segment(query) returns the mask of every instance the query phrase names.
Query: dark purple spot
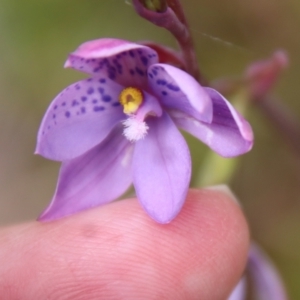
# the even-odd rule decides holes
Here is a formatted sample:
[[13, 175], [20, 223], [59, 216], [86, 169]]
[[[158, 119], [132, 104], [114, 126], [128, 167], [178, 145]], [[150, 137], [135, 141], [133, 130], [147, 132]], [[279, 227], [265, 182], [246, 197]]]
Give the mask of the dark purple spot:
[[173, 91], [176, 91], [174, 92], [180, 91], [180, 88], [178, 86], [171, 84], [167, 84], [167, 88]]
[[115, 102], [111, 105], [115, 107], [122, 105], [118, 102]]
[[153, 75], [150, 73], [148, 73], [148, 76], [152, 79], [153, 79]]
[[157, 72], [154, 68], [152, 71], [153, 76], [157, 76], [158, 73]]
[[86, 63], [90, 63], [90, 59], [88, 59], [87, 58]]
[[116, 72], [116, 68], [114, 66], [110, 65], [109, 64], [108, 71], [110, 72], [114, 72], [115, 73]]
[[98, 89], [99, 93], [102, 94], [103, 94], [105, 90], [103, 90], [105, 89], [101, 87], [99, 88]]
[[169, 94], [165, 91], [162, 91], [162, 95], [167, 96]]
[[72, 102], [72, 106], [76, 106], [80, 104], [79, 103], [77, 100], [73, 100]]
[[159, 79], [155, 82], [159, 85], [166, 85], [167, 83], [165, 80]]
[[120, 65], [118, 65], [117, 70], [118, 68], [118, 73], [121, 74], [123, 73], [123, 67]]
[[69, 111], [68, 110], [66, 113], [65, 111], [65, 115], [68, 119], [71, 115]]
[[141, 58], [142, 63], [146, 66], [147, 66], [148, 62], [148, 61], [147, 57], [143, 56]]
[[87, 81], [88, 82], [90, 82], [94, 80], [92, 78], [88, 78]]
[[56, 118], [56, 114], [53, 114], [52, 118], [53, 117], [54, 120]]
[[86, 111], [85, 107], [81, 107], [81, 112], [83, 115]]
[[90, 87], [87, 91], [87, 95], [88, 94], [90, 95], [94, 93], [94, 88]]
[[95, 62], [97, 60], [95, 59], [91, 59], [92, 62]]
[[132, 69], [130, 69], [130, 74], [133, 75], [135, 74], [135, 71]]
[[58, 106], [56, 104], [54, 107], [54, 110], [56, 110]]
[[78, 91], [80, 88], [81, 88], [79, 84], [76, 84], [75, 87]]
[[100, 67], [96, 67], [93, 71], [95, 73], [99, 72], [101, 68]]
[[122, 55], [125, 56], [129, 53], [127, 52], [123, 52]]
[[61, 106], [65, 106], [66, 104], [66, 102], [62, 102]]
[[120, 59], [122, 57], [121, 54], [118, 54], [117, 57], [117, 59]]
[[93, 110], [96, 112], [103, 111], [105, 108], [102, 106], [95, 106]]
[[97, 99], [93, 99], [92, 102], [93, 103], [95, 104], [99, 101]]
[[104, 78], [102, 78], [98, 81], [101, 83], [105, 83], [106, 81], [106, 79]]
[[142, 50], [138, 50], [138, 52], [141, 56], [143, 53], [143, 51]]
[[85, 67], [83, 66], [78, 67], [81, 69], [82, 69]]
[[85, 102], [86, 100], [87, 102], [87, 97], [83, 96], [81, 97], [81, 101]]
[[135, 68], [135, 69], [137, 73], [141, 76], [144, 76], [144, 74], [143, 70], [142, 70], [138, 67]]
[[130, 49], [129, 54], [131, 57], [135, 57], [135, 55], [133, 51], [131, 50]]
[[103, 95], [102, 98], [103, 101], [106, 102], [110, 102], [112, 99], [110, 95]]
[[116, 76], [115, 73], [108, 73], [108, 77], [112, 80], [114, 80]]

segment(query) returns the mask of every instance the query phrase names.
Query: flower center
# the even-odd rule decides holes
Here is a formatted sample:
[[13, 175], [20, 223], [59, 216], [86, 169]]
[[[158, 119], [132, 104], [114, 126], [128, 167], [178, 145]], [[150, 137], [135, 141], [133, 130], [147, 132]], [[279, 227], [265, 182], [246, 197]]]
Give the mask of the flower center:
[[123, 89], [119, 96], [119, 101], [123, 107], [123, 112], [126, 114], [134, 114], [138, 109], [143, 102], [143, 95], [142, 91], [136, 88], [132, 87], [128, 87], [124, 89]]

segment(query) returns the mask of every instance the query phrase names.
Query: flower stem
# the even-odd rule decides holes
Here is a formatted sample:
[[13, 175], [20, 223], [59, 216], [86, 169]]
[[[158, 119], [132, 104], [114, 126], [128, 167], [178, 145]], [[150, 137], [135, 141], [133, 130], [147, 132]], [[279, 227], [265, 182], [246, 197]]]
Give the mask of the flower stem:
[[182, 52], [183, 59], [185, 62], [186, 67], [186, 71], [202, 84], [205, 84], [205, 81], [199, 70], [198, 64], [192, 38], [189, 31], [186, 26], [185, 35], [180, 35], [176, 36], [178, 44], [179, 44]]
[[167, 3], [169, 7], [173, 10], [177, 17], [183, 25], [184, 24], [187, 28], [188, 26], [187, 21], [185, 15], [180, 1], [178, 0], [166, 0]]
[[185, 71], [186, 71], [202, 84], [206, 84], [206, 82], [200, 73], [197, 60], [193, 42], [192, 38], [181, 4], [179, 0], [166, 0], [168, 5], [167, 9], [162, 12], [158, 12], [151, 10], [140, 0], [133, 0], [133, 4], [138, 14], [142, 17], [146, 19], [156, 25], [164, 28], [171, 32], [176, 39], [180, 47], [183, 60], [185, 64]]
[[292, 112], [284, 105], [280, 99], [268, 95], [261, 99], [255, 99], [254, 103], [259, 106], [262, 111], [266, 115], [281, 134], [294, 150], [300, 155], [300, 123]]
[[186, 71], [189, 73], [202, 84], [207, 84], [200, 72], [196, 56], [194, 44], [190, 31], [188, 23], [182, 6], [180, 0], [167, 0], [168, 5], [174, 12], [180, 22], [184, 27], [184, 34], [180, 34], [174, 35], [177, 41], [180, 46], [182, 53], [183, 59], [186, 65]]

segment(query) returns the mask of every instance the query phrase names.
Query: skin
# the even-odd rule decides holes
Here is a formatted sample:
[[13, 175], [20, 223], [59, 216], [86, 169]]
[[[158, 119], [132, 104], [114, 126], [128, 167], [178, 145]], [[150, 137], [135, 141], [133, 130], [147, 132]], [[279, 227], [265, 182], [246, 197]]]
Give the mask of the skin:
[[168, 225], [157, 224], [146, 215], [136, 199], [127, 199], [80, 213], [57, 221], [46, 223], [33, 222], [0, 229], [0, 291], [1, 299], [12, 300], [30, 300], [34, 299], [57, 300], [71, 299], [76, 300], [144, 299], [203, 300], [225, 300], [238, 281], [245, 267], [249, 242], [248, 226], [240, 208], [227, 189], [190, 190], [187, 200], [180, 214]]

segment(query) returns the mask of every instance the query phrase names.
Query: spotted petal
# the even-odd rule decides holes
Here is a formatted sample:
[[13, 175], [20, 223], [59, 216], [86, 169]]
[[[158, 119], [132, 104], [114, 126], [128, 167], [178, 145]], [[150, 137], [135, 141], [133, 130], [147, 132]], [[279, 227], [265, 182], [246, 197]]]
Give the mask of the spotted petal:
[[211, 123], [212, 119], [212, 103], [210, 98], [203, 87], [201, 87], [197, 81], [191, 76], [182, 70], [166, 64], [154, 64], [148, 68], [149, 85], [156, 97], [160, 99], [163, 105], [168, 109], [175, 109], [183, 112], [193, 117], [198, 120]]
[[104, 75], [124, 86], [134, 86], [143, 89], [147, 88], [147, 70], [150, 65], [158, 62], [158, 55], [154, 50], [146, 46], [141, 45], [117, 39], [99, 39], [84, 43], [74, 52], [70, 54], [68, 59], [66, 62], [65, 67], [70, 67], [90, 74], [93, 76]]
[[193, 135], [209, 146], [213, 150], [222, 156], [227, 157], [233, 157], [244, 153], [250, 150], [253, 144], [253, 135], [251, 127], [247, 121], [240, 115], [224, 97], [216, 91], [210, 88], [205, 88], [205, 89], [212, 99], [213, 105], [213, 119], [211, 124], [199, 121], [185, 114], [174, 111], [170, 113], [176, 123], [179, 127]]
[[124, 193], [128, 188], [132, 181], [131, 176], [131, 161], [133, 146], [122, 135], [122, 128], [118, 127], [102, 143], [81, 156], [69, 161], [64, 162], [61, 168], [56, 192], [49, 206], [39, 219], [45, 221], [53, 220], [93, 207], [107, 203], [115, 199]]
[[98, 144], [105, 138], [116, 124], [124, 118], [118, 97], [122, 87], [116, 83], [104, 77], [90, 79], [84, 80], [71, 85], [58, 95], [52, 102], [45, 115], [39, 130], [36, 153], [40, 154], [47, 158], [61, 161], [77, 157]]
[[159, 118], [153, 118], [149, 117], [146, 121], [150, 128], [147, 136], [143, 139], [136, 142], [133, 158], [133, 181], [138, 198], [146, 211], [153, 219], [160, 223], [168, 223], [178, 214], [184, 202], [187, 192], [190, 180], [191, 172], [191, 164], [189, 151], [186, 142], [168, 115], [165, 113]]

